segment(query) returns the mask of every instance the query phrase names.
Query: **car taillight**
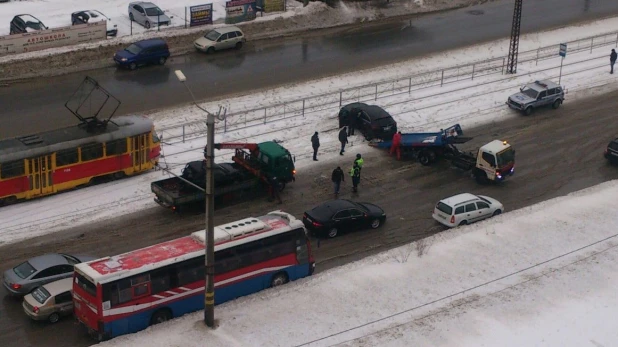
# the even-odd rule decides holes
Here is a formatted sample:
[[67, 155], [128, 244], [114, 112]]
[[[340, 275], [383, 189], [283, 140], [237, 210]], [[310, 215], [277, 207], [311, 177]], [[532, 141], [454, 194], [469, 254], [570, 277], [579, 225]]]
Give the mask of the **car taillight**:
[[39, 311], [39, 307], [35, 306], [34, 306], [32, 310], [33, 310], [34, 313], [38, 313]]
[[312, 222], [312, 225], [316, 227], [320, 227], [323, 225], [317, 222]]
[[452, 217], [451, 215], [450, 223], [455, 223], [455, 219], [454, 214]]
[[20, 284], [14, 283], [11, 287], [16, 290], [20, 289], [22, 286]]

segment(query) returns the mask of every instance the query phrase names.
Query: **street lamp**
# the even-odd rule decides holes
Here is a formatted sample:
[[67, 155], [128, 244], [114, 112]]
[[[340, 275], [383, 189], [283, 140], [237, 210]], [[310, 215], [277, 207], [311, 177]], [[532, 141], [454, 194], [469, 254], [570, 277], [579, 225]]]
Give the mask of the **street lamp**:
[[206, 222], [205, 220], [206, 228], [205, 263], [205, 294], [204, 301], [205, 305], [204, 316], [204, 321], [208, 327], [214, 328], [214, 231], [214, 178], [213, 174], [214, 156], [215, 116], [222, 121], [225, 117], [225, 112], [221, 116], [221, 106], [217, 115], [213, 114], [199, 105], [196, 100], [194, 95], [189, 87], [186, 83], [186, 77], [181, 70], [175, 70], [175, 74], [179, 81], [184, 84], [189, 92], [196, 107], [207, 113], [207, 133], [206, 160], [206, 202], [205, 206]]

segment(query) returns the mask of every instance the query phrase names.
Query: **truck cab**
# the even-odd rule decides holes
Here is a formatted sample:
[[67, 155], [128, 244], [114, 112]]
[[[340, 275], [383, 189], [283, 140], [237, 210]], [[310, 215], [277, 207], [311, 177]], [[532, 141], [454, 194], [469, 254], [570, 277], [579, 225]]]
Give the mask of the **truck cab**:
[[510, 144], [504, 141], [495, 140], [479, 148], [476, 161], [476, 166], [473, 174], [478, 182], [493, 181], [498, 182], [503, 181], [506, 177], [514, 174], [515, 152]]
[[259, 170], [270, 178], [275, 178], [281, 183], [287, 183], [295, 180], [295, 174], [296, 172], [293, 157], [287, 149], [277, 143], [272, 141], [269, 141], [258, 144], [258, 151], [251, 160], [259, 166]]

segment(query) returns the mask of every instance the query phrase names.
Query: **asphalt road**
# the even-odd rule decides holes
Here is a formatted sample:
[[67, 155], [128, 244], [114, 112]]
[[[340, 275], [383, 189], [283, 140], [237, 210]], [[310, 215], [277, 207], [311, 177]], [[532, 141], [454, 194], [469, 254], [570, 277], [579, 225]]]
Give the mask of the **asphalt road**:
[[[123, 102], [117, 114], [124, 114], [177, 105], [191, 101], [188, 93], [172, 74], [175, 69], [182, 69], [198, 99], [208, 99], [331, 75], [384, 64], [509, 36], [511, 28], [513, 0], [504, 0], [448, 12], [411, 17], [410, 21], [393, 20], [389, 23], [375, 25], [366, 23], [353, 28], [318, 30], [292, 39], [250, 43], [242, 51], [224, 52], [209, 56], [196, 53], [174, 58], [164, 67], [148, 67], [136, 72], [118, 71], [112, 67], [51, 78], [30, 80], [0, 88], [0, 138], [22, 135], [74, 124], [76, 119], [63, 107], [86, 74], [94, 78]], [[618, 14], [618, 0], [544, 0], [540, 1], [525, 1], [523, 8], [522, 33]]]
[[[618, 178], [618, 167], [608, 165], [602, 155], [605, 146], [616, 133], [618, 122], [615, 111], [618, 107], [618, 91], [574, 103], [567, 102], [558, 110], [541, 110], [529, 117], [521, 116], [510, 121], [488, 125], [468, 132], [475, 139], [461, 149], [471, 150], [496, 138], [509, 140], [516, 149], [516, 175], [502, 185], [480, 186], [465, 173], [451, 168], [445, 161], [428, 168], [409, 161], [398, 162], [377, 149], [366, 156], [359, 195], [351, 195], [351, 182], [347, 181], [341, 197], [376, 203], [386, 209], [388, 220], [382, 228], [343, 235], [335, 239], [322, 241], [319, 248], [314, 244], [318, 272], [420, 238], [445, 230], [431, 219], [431, 210], [438, 199], [462, 192], [469, 192], [489, 195], [503, 202], [507, 210], [516, 209], [606, 181]], [[199, 213], [178, 215], [157, 207], [124, 217], [45, 236], [0, 248], [0, 261], [3, 270], [35, 255], [56, 251], [104, 256], [116, 254], [181, 236], [203, 228], [203, 215]], [[284, 206], [278, 205], [260, 199], [216, 211], [216, 224], [224, 223], [281, 208], [299, 217], [308, 208], [331, 197], [330, 173], [335, 165], [347, 166], [353, 160], [351, 148], [350, 154], [330, 162], [318, 162], [312, 167], [300, 171], [296, 182], [288, 186], [283, 194]], [[5, 297], [0, 303], [0, 346], [86, 346], [93, 343], [78, 327], [72, 319], [66, 319], [54, 326], [30, 322], [21, 310], [20, 301]], [[6, 294], [3, 288], [0, 295]]]

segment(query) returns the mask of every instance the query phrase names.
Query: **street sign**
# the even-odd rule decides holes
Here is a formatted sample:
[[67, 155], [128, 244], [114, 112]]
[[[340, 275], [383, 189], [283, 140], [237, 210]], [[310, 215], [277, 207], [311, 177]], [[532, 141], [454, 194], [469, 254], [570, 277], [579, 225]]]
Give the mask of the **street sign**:
[[560, 47], [559, 55], [564, 58], [565, 56], [566, 58], [567, 49], [567, 45], [566, 43], [562, 43], [561, 42]]

